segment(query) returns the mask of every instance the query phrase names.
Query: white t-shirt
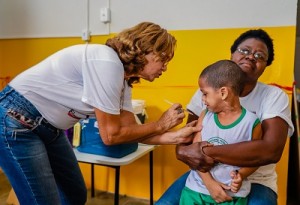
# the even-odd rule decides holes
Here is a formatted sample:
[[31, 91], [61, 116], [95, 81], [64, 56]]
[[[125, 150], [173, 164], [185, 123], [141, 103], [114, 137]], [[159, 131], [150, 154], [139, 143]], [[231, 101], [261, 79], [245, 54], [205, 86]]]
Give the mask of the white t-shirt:
[[[274, 86], [268, 85], [258, 82], [255, 88], [248, 95], [244, 97], [240, 97], [240, 101], [242, 106], [248, 110], [256, 114], [262, 123], [266, 119], [277, 117], [281, 118], [287, 122], [289, 126], [288, 132], [288, 136], [292, 135], [294, 131], [294, 127], [291, 118], [291, 113], [288, 96], [279, 88]], [[252, 182], [261, 184], [269, 187], [277, 193], [277, 175], [275, 169], [276, 164], [271, 164], [259, 167], [257, 171], [247, 178]], [[194, 114], [200, 115], [201, 111], [206, 108], [202, 101], [202, 94], [199, 89], [198, 89], [187, 106], [187, 109], [191, 110]]]
[[8, 84], [30, 101], [45, 118], [53, 125], [58, 128], [65, 129], [72, 127], [79, 119], [84, 119], [90, 116], [95, 116], [94, 108], [97, 108], [107, 113], [114, 114], [120, 114], [120, 108], [132, 112], [131, 95], [131, 90], [124, 78], [124, 67], [117, 54], [113, 49], [105, 45], [93, 44], [83, 44], [65, 48], [55, 53], [36, 65], [23, 72], [15, 78]]

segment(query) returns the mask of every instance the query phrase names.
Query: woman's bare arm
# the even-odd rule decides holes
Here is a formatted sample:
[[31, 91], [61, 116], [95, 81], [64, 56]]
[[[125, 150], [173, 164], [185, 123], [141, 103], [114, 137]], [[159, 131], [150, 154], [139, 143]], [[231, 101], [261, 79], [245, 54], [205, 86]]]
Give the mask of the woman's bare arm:
[[240, 166], [259, 166], [268, 164], [273, 163], [277, 163], [280, 159], [286, 142], [288, 130], [288, 124], [282, 119], [278, 117], [273, 118], [262, 121], [262, 125], [263, 135], [262, 140], [257, 140], [249, 142], [245, 142], [237, 144], [223, 146], [213, 147], [204, 148], [204, 152], [208, 155], [214, 158], [214, 159], [223, 163], [235, 165]]
[[288, 130], [288, 124], [284, 120], [279, 117], [274, 117], [276, 118], [267, 119], [262, 122], [262, 126], [263, 134], [262, 140], [258, 140], [247, 142], [243, 142], [235, 144], [210, 147], [207, 147], [201, 143], [196, 144], [196, 143], [186, 146], [181, 146], [177, 148], [177, 158], [182, 161], [189, 165], [192, 169], [203, 169], [208, 170], [211, 166], [211, 162], [205, 162], [209, 160], [208, 156], [213, 158], [216, 162], [220, 162], [224, 163], [244, 167], [249, 167], [266, 165], [272, 163], [277, 163], [280, 159], [286, 142]]
[[98, 122], [99, 129], [102, 139], [105, 144], [110, 145], [133, 142], [142, 142], [152, 144], [169, 144], [186, 143], [192, 141], [190, 135], [199, 130], [200, 129], [193, 126], [187, 126], [177, 131], [167, 132], [170, 129], [174, 127], [182, 122], [185, 116], [184, 112], [178, 112], [178, 109], [182, 109], [180, 104], [174, 104], [165, 112], [162, 115], [158, 121], [153, 122], [139, 125], [137, 124], [133, 113], [125, 110], [121, 111], [120, 115], [115, 115], [109, 114], [95, 108], [96, 117]]

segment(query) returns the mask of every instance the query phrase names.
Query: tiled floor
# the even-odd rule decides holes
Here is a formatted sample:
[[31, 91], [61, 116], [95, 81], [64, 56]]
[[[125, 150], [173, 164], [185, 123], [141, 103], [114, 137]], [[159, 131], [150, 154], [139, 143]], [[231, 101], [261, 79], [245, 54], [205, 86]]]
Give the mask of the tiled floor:
[[[114, 195], [110, 193], [105, 192], [97, 191], [94, 198], [91, 198], [90, 191], [88, 194], [88, 199], [86, 205], [113, 205], [114, 203]], [[7, 205], [6, 202], [9, 192], [11, 189], [10, 183], [9, 182], [5, 176], [0, 169], [0, 205]], [[120, 196], [120, 201], [119, 205], [147, 205], [149, 204], [149, 200], [141, 199], [134, 198], [125, 196]]]

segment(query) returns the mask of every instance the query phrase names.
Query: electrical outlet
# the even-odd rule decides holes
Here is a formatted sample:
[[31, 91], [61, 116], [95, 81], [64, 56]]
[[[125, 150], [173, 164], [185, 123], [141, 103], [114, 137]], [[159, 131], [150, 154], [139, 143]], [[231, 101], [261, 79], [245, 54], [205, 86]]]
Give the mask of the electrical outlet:
[[89, 41], [90, 39], [90, 31], [86, 29], [82, 31], [82, 40], [85, 41]]
[[110, 9], [105, 7], [106, 8], [101, 8], [100, 11], [100, 21], [104, 23], [108, 23], [112, 20], [111, 19]]

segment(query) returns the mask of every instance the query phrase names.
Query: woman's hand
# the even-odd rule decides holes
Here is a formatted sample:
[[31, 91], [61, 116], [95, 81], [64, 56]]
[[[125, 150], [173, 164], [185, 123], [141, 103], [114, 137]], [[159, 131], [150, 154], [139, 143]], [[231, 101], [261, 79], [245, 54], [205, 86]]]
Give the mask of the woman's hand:
[[161, 144], [159, 145], [166, 144], [185, 144], [190, 143], [193, 141], [194, 133], [199, 132], [201, 129], [200, 125], [199, 127], [197, 127], [195, 126], [197, 122], [195, 121], [186, 125], [186, 126], [175, 131], [172, 131], [166, 132], [160, 135], [156, 135], [151, 137], [145, 138], [142, 142], [146, 144]]
[[187, 145], [181, 144], [176, 146], [176, 155], [177, 159], [183, 162], [188, 165], [191, 169], [196, 170], [203, 172], [209, 171], [215, 164], [216, 163], [214, 159], [203, 153], [203, 147], [208, 146], [214, 146], [205, 141], [202, 142], [193, 143], [189, 145]]
[[188, 144], [192, 143], [194, 136], [195, 133], [201, 131], [201, 126], [196, 127], [197, 121], [193, 121], [193, 122], [186, 124], [186, 126], [182, 128], [181, 128], [174, 132], [175, 133], [174, 138], [174, 144]]
[[185, 115], [181, 105], [177, 103], [175, 103], [166, 111], [165, 111], [157, 122], [158, 126], [160, 126], [163, 132], [167, 131], [172, 128], [183, 122]]

